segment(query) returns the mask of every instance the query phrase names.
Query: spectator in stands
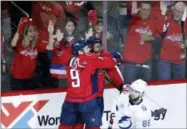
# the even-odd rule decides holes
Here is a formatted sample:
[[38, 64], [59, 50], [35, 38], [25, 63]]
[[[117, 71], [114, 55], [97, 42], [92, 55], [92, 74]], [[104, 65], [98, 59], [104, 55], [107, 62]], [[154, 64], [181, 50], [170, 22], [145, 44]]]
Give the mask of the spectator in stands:
[[74, 41], [79, 39], [78, 35], [76, 34], [78, 33], [76, 29], [77, 25], [77, 24], [73, 18], [67, 18], [65, 21], [64, 29], [63, 33], [64, 31], [64, 40], [71, 46]]
[[[151, 10], [151, 3], [147, 1], [148, 2], [141, 2], [140, 7], [140, 11], [136, 14], [138, 15], [133, 16], [128, 28], [127, 37], [124, 48], [124, 61], [128, 62], [124, 65], [124, 76], [126, 83], [130, 83], [138, 78], [142, 78], [144, 80], [149, 81], [151, 78], [151, 70], [152, 72], [151, 66], [152, 50], [152, 46], [151, 42], [155, 40], [157, 32], [162, 32], [162, 30], [157, 30], [155, 19], [150, 18]], [[146, 65], [144, 66], [149, 67], [151, 68], [140, 67], [138, 67], [142, 65]], [[135, 12], [139, 10], [135, 8], [136, 9], [131, 12]]]
[[[149, 15], [157, 21], [158, 22], [156, 22], [159, 29], [162, 30], [164, 25], [168, 21], [172, 18], [172, 9], [174, 2], [170, 1], [152, 1], [152, 8], [151, 15]], [[161, 37], [157, 40], [154, 40], [152, 43], [152, 51], [153, 55], [152, 62], [152, 80], [156, 80], [160, 79], [158, 77], [158, 65], [160, 52], [162, 44], [162, 39], [161, 35], [157, 35]]]
[[53, 87], [57, 87], [61, 86], [66, 87], [67, 85], [67, 77], [66, 68], [68, 64], [69, 59], [70, 59], [72, 54], [71, 50], [71, 46], [73, 43], [73, 42], [77, 40], [76, 37], [75, 28], [76, 30], [76, 23], [73, 19], [69, 18], [68, 17], [65, 21], [64, 31], [62, 33], [60, 29], [57, 29], [56, 37], [54, 39], [54, 47], [52, 59], [52, 63], [50, 68], [50, 72], [51, 76], [53, 79]]
[[[52, 50], [53, 48], [53, 44], [51, 43], [40, 43], [42, 42], [38, 37], [37, 27], [35, 25], [32, 18], [24, 17], [20, 20], [18, 29], [13, 38], [11, 42], [12, 47], [16, 48], [15, 49], [15, 53], [12, 66], [11, 69], [11, 76], [12, 74], [11, 81], [11, 87], [13, 90], [17, 90], [30, 89], [34, 88], [33, 86], [29, 85], [29, 82], [32, 77], [36, 67], [37, 63], [37, 59], [38, 53], [39, 51]], [[50, 22], [49, 27], [49, 32], [54, 29], [51, 27], [52, 23], [53, 22]]]
[[[181, 2], [177, 2], [174, 7], [173, 19], [171, 19], [168, 23], [170, 24], [168, 24], [162, 44], [161, 52], [160, 56], [159, 69], [159, 79], [162, 80], [177, 79], [181, 79], [185, 78], [185, 74], [186, 68], [185, 63], [186, 63], [185, 59], [186, 57], [184, 51], [185, 47], [184, 49], [184, 43], [186, 43], [187, 45], [187, 42], [184, 41], [182, 37], [182, 28], [184, 31], [184, 35], [186, 39], [187, 37], [187, 20], [185, 20], [183, 28], [181, 27], [182, 23], [181, 19], [182, 19], [186, 7], [185, 3]], [[173, 74], [173, 78], [172, 76]]]
[[104, 49], [106, 49], [110, 52], [116, 51], [113, 49], [115, 44], [114, 45], [113, 37], [108, 31], [105, 38], [104, 36], [103, 38], [103, 19], [100, 17], [99, 17], [96, 22], [96, 23], [93, 28], [93, 33], [94, 31], [93, 36], [96, 36], [94, 37], [99, 38], [103, 40], [106, 39], [107, 41], [107, 48]]
[[[63, 7], [58, 2], [52, 1], [36, 1], [32, 2], [32, 18], [36, 21], [37, 21], [36, 25], [38, 30], [38, 38], [42, 41], [48, 42], [49, 36], [47, 29], [48, 24], [49, 20], [52, 20], [55, 24], [55, 28], [60, 28], [61, 24], [66, 18], [66, 16]], [[38, 61], [39, 61], [37, 69], [39, 77], [39, 79], [41, 82], [40, 87], [51, 87], [52, 83], [52, 79], [50, 77], [50, 68], [51, 60], [48, 55], [50, 55], [51, 54], [47, 51], [40, 51], [38, 55]]]
[[93, 9], [92, 3], [91, 1], [87, 2], [89, 1], [73, 1], [69, 0], [71, 1], [59, 1], [64, 9], [67, 17], [71, 17], [77, 24], [77, 28], [76, 29], [79, 33], [81, 36], [83, 32], [84, 33], [87, 28], [87, 12], [92, 9]]

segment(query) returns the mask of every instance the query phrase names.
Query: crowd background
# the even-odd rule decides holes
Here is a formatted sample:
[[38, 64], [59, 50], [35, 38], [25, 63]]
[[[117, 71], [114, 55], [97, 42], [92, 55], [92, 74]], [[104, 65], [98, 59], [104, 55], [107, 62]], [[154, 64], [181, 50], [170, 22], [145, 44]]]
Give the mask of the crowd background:
[[[89, 10], [96, 10], [97, 14], [97, 21], [93, 28], [95, 33], [95, 36], [102, 39], [103, 43], [103, 48], [110, 52], [119, 51], [124, 56], [126, 48], [124, 48], [128, 38], [128, 34], [127, 34], [129, 27], [133, 20], [133, 16], [137, 14], [141, 2], [131, 1], [77, 1], [56, 1], [51, 2], [37, 1], [32, 2], [30, 1], [11, 2], [5, 1], [1, 1], [1, 90], [11, 90], [10, 81], [12, 75], [10, 71], [14, 59], [15, 49], [11, 45], [11, 41], [14, 35], [17, 31], [19, 22], [21, 17], [29, 16], [29, 17], [38, 22], [35, 22], [38, 32], [38, 39], [47, 41], [49, 39], [49, 35], [47, 29], [48, 22], [51, 20], [55, 22], [55, 28], [59, 28], [64, 34], [64, 38], [69, 41], [73, 38], [74, 40], [78, 40], [84, 37], [89, 28], [88, 15]], [[51, 76], [50, 72], [50, 68], [52, 52], [47, 50], [38, 53], [37, 65], [34, 73], [29, 84], [31, 87], [31, 89], [40, 88], [46, 88], [67, 87], [66, 79], [54, 85], [54, 80]], [[155, 80], [161, 80], [159, 77], [159, 69], [160, 53], [162, 46], [162, 39], [155, 42], [157, 43], [152, 43], [152, 52], [151, 61], [149, 65], [151, 66], [151, 77], [146, 81]], [[152, 1], [152, 8], [150, 11], [150, 16], [153, 17], [157, 20], [156, 24], [162, 21], [162, 12], [160, 9], [160, 1]], [[167, 10], [166, 15], [169, 20], [173, 14], [173, 10], [175, 1], [168, 1], [164, 3], [166, 4]], [[120, 66], [121, 71], [125, 79], [126, 74], [131, 77], [131, 70], [128, 74], [124, 71], [128, 64], [128, 70], [131, 66], [127, 63]], [[183, 78], [176, 78], [172, 77], [164, 80], [177, 79], [185, 79]], [[136, 78], [140, 78], [144, 75], [139, 74]], [[136, 51], [136, 48], [131, 48], [130, 52], [131, 51]], [[69, 31], [73, 31], [72, 32], [71, 36], [68, 35]], [[136, 35], [132, 35], [133, 38], [136, 39]], [[142, 55], [137, 54], [137, 58]], [[184, 78], [187, 78], [187, 73]], [[182, 70], [187, 71], [186, 68]], [[153, 23], [152, 26], [156, 26]], [[163, 70], [163, 72], [169, 72]], [[176, 73], [172, 73], [173, 76]], [[66, 26], [70, 26], [69, 28]]]

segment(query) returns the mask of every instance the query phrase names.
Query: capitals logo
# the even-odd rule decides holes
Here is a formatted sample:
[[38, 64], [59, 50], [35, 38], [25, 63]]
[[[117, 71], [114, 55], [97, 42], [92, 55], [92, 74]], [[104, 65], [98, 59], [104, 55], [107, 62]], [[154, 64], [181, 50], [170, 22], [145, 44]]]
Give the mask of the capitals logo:
[[2, 103], [1, 114], [2, 126], [3, 124], [4, 128], [25, 128], [29, 129], [32, 127], [29, 125], [29, 121], [45, 106], [49, 100], [41, 100], [37, 101], [25, 101], [18, 104], [14, 104], [9, 102], [10, 103]]

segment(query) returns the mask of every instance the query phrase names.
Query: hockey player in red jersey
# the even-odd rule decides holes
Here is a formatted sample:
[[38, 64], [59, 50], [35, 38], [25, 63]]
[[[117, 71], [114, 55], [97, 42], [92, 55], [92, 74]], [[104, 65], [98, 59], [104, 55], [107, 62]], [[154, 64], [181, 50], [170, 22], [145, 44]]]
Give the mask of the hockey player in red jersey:
[[[122, 85], [123, 87], [124, 81], [122, 75], [117, 65], [116, 65], [110, 69], [98, 69], [92, 77], [93, 79], [94, 77], [97, 82], [98, 90], [97, 96], [97, 100], [100, 107], [101, 112], [105, 111], [104, 110], [104, 105], [103, 94], [105, 82], [105, 78], [110, 79], [110, 80], [114, 85], [117, 89], [121, 91]], [[92, 37], [88, 39], [89, 44], [92, 44], [93, 53], [94, 53], [101, 57], [105, 57], [112, 58], [113, 55], [107, 51], [102, 48], [102, 41], [98, 38]], [[117, 63], [121, 56], [115, 52], [115, 54], [114, 58], [116, 59]], [[115, 55], [119, 55], [120, 56], [117, 56]], [[101, 116], [99, 117], [102, 117], [102, 113]]]
[[92, 81], [96, 82], [97, 83], [98, 82], [92, 79], [92, 75], [96, 72], [96, 69], [109, 69], [115, 66], [115, 61], [111, 58], [102, 58], [97, 56], [99, 55], [95, 54], [88, 54], [90, 50], [90, 48], [79, 41], [79, 42], [76, 43], [72, 45], [72, 50], [75, 55], [79, 55], [77, 57], [73, 57], [70, 62], [70, 65], [68, 69], [68, 78], [69, 76], [68, 83], [69, 83], [66, 97], [62, 107], [62, 111], [60, 120], [60, 124], [62, 124], [58, 127], [61, 129], [68, 129], [72, 128], [79, 122], [78, 120], [81, 116], [82, 123], [86, 123], [86, 128], [91, 129], [99, 129], [101, 124], [101, 117], [100, 117], [102, 113], [98, 104], [97, 101], [96, 97], [98, 92], [98, 88], [97, 84], [93, 85]]
[[[102, 71], [104, 70], [100, 70], [101, 73], [103, 73], [103, 74], [99, 74], [99, 83], [98, 81], [99, 85], [98, 83], [100, 93], [98, 93], [102, 96], [104, 88], [104, 79], [105, 77], [101, 75], [107, 75], [110, 79], [115, 85], [116, 86], [117, 86], [116, 88], [120, 89], [120, 86], [123, 85], [124, 81], [121, 73], [117, 65], [111, 69], [107, 69], [106, 72], [101, 72]], [[98, 56], [103, 57], [107, 57], [112, 58], [113, 55], [107, 51], [102, 48], [102, 43], [101, 39], [97, 38], [93, 38], [92, 40], [93, 44], [92, 43], [93, 47], [93, 52], [97, 54]], [[115, 54], [118, 53], [119, 56], [117, 57], [118, 56], [113, 57], [116, 58], [117, 62], [123, 57], [119, 55], [121, 54], [117, 52], [114, 52]]]

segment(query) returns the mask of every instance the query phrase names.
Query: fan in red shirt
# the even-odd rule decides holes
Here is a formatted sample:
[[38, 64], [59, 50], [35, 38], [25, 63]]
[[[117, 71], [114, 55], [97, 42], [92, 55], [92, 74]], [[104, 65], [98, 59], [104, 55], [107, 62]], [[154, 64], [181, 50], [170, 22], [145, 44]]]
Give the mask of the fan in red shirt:
[[149, 69], [137, 67], [137, 64], [142, 64], [150, 66], [151, 64], [152, 53], [152, 49], [151, 40], [152, 42], [160, 31], [160, 33], [164, 30], [159, 30], [157, 27], [156, 20], [150, 17], [151, 11], [151, 3], [147, 1], [148, 2], [141, 2], [140, 9], [139, 13], [135, 16], [132, 19], [129, 25], [128, 31], [127, 34], [127, 39], [125, 43], [124, 50], [124, 61], [129, 62], [125, 64], [124, 72], [125, 74], [124, 76], [127, 83], [130, 83], [138, 78], [137, 77], [141, 72], [142, 76], [142, 79], [147, 81], [151, 79], [151, 69]]
[[[47, 25], [50, 19], [51, 20], [55, 23], [55, 28], [60, 28], [61, 23], [66, 19], [66, 16], [63, 8], [58, 2], [52, 1], [35, 1], [33, 2], [32, 3], [32, 17], [36, 22], [37, 20], [36, 24], [38, 31], [38, 38], [43, 42], [47, 42], [49, 38], [49, 35], [47, 29]], [[44, 87], [51, 86], [52, 79], [50, 77], [50, 66], [51, 60], [49, 56], [47, 56], [51, 53], [47, 51], [40, 51], [38, 55], [38, 60], [40, 64], [41, 65], [38, 65], [39, 74], [41, 78], [40, 80], [42, 80], [40, 84], [44, 85], [42, 86]]]
[[[186, 43], [187, 45], [187, 42], [184, 41], [182, 35], [182, 29], [181, 24], [182, 24], [181, 20], [183, 16], [185, 20], [183, 28], [184, 32], [185, 40], [187, 37], [187, 23], [184, 13], [186, 7], [185, 3], [181, 2], [177, 2], [174, 7], [174, 12], [173, 17], [174, 18], [169, 21], [169, 25], [166, 31], [165, 36], [163, 40], [160, 57], [159, 68], [159, 79], [163, 80], [178, 79], [184, 79], [185, 77], [185, 62], [186, 64], [185, 58], [184, 47], [185, 47], [184, 43]], [[173, 74], [173, 78], [172, 76]]]
[[53, 53], [52, 62], [50, 70], [51, 76], [58, 79], [66, 79], [67, 77], [66, 66], [68, 65], [70, 58], [71, 60], [72, 54], [70, 45], [63, 40], [60, 41], [56, 40], [54, 42], [54, 48]]
[[[69, 71], [68, 73], [70, 78], [68, 79], [69, 83], [67, 93], [65, 100], [63, 104], [60, 122], [62, 124], [58, 127], [61, 128], [73, 128], [71, 127], [77, 124], [79, 119], [83, 120], [83, 123], [86, 123], [88, 129], [91, 128], [95, 129], [99, 129], [99, 127], [101, 124], [101, 117], [100, 117], [102, 113], [99, 106], [98, 106], [96, 98], [98, 91], [98, 86], [92, 84], [92, 76], [96, 71], [97, 68], [101, 69], [102, 68], [110, 68], [114, 67], [115, 63], [115, 61], [111, 58], [99, 58], [97, 54], [88, 54], [91, 49], [87, 46], [83, 46], [85, 45], [80, 41], [72, 45], [73, 53], [79, 56], [72, 58], [70, 62], [70, 66], [68, 70]], [[63, 116], [69, 116], [68, 118]], [[92, 119], [95, 119], [93, 123]], [[82, 118], [77, 118], [80, 117]]]
[[50, 72], [51, 76], [53, 79], [54, 83], [53, 87], [58, 87], [64, 85], [67, 79], [67, 73], [66, 69], [69, 61], [72, 55], [71, 48], [71, 46], [76, 39], [75, 31], [76, 27], [76, 24], [73, 19], [69, 18], [68, 17], [65, 21], [64, 32], [60, 32], [62, 31], [59, 29], [57, 29], [56, 34], [57, 32], [56, 36], [57, 35], [61, 38], [56, 38], [55, 36], [54, 43], [54, 47], [52, 59], [52, 63], [50, 67]]
[[46, 49], [50, 50], [53, 49], [51, 43], [41, 43], [41, 41], [37, 39], [38, 35], [37, 34], [37, 29], [34, 23], [32, 18], [24, 17], [22, 18], [21, 19], [19, 25], [18, 30], [14, 36], [11, 42], [12, 47], [16, 48], [15, 49], [15, 53], [12, 66], [11, 69], [12, 78], [11, 81], [11, 86], [13, 90], [15, 90], [28, 89], [27, 84], [29, 80], [32, 76], [35, 70], [37, 62], [37, 56], [39, 51], [45, 51]]
[[77, 39], [78, 41], [78, 37], [76, 33], [77, 29], [76, 31], [77, 27], [77, 22], [74, 22], [76, 21], [72, 18], [68, 18], [65, 20], [64, 33], [63, 31], [64, 35], [64, 41], [70, 45], [71, 46]]

